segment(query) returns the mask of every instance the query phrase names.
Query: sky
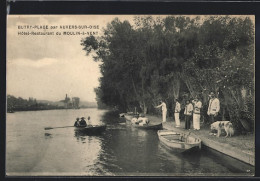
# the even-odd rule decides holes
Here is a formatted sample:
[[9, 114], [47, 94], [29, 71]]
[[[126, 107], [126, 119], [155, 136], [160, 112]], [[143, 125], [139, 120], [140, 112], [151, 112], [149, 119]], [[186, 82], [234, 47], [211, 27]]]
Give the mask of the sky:
[[[99, 37], [102, 33], [102, 29], [117, 16], [122, 21], [127, 20], [133, 25], [133, 15], [8, 15], [7, 20], [7, 95], [8, 94], [27, 99], [31, 97], [41, 100], [58, 101], [64, 99], [66, 94], [70, 97], [78, 97], [84, 101], [95, 101], [95, 97], [94, 88], [99, 86], [98, 80], [101, 76], [99, 68], [101, 62], [94, 62], [91, 56], [87, 56], [80, 43], [81, 39], [87, 37], [87, 35], [56, 35], [57, 32], [69, 31], [88, 32], [97, 32]], [[72, 30], [50, 29], [51, 26], [62, 26], [64, 25], [95, 26], [99, 26], [99, 29]], [[54, 32], [54, 35], [18, 35], [18, 32], [33, 32]], [[39, 25], [48, 25], [49, 30], [39, 29], [22, 29], [18, 27]], [[160, 17], [166, 17], [164, 15]]]
[[[58, 101], [64, 99], [66, 93], [70, 97], [80, 97], [81, 100], [88, 101], [95, 101], [95, 97], [94, 88], [99, 86], [98, 80], [101, 75], [99, 68], [100, 62], [94, 62], [91, 56], [86, 56], [86, 52], [82, 48], [80, 44], [81, 39], [87, 37], [86, 35], [18, 35], [18, 32], [42, 32], [45, 30], [25, 29], [18, 29], [18, 26], [29, 25], [48, 25], [48, 29], [50, 26], [71, 25], [84, 25], [89, 26], [99, 25], [99, 30], [94, 30], [86, 29], [77, 31], [84, 32], [94, 31], [101, 35], [103, 28], [116, 17], [110, 16], [90, 15], [9, 15], [7, 21], [7, 94], [26, 99], [32, 97], [38, 100], [43, 100]], [[51, 30], [49, 29], [44, 31], [62, 32], [65, 30]], [[132, 16], [125, 16], [121, 19], [132, 19]], [[75, 31], [70, 29], [67, 31]]]

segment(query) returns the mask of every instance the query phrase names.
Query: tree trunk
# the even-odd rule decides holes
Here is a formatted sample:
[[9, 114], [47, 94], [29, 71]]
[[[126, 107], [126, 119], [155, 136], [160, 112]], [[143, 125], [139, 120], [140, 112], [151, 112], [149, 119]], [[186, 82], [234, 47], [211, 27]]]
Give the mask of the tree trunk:
[[180, 98], [179, 97], [180, 85], [180, 79], [178, 75], [175, 75], [173, 78], [173, 95], [174, 99]]
[[246, 106], [245, 106], [247, 102], [246, 99], [247, 95], [247, 91], [245, 87], [242, 87], [240, 91], [241, 93], [241, 100], [244, 110], [244, 111], [248, 111], [248, 107]]
[[241, 121], [240, 116], [240, 110], [239, 106], [238, 101], [234, 96], [234, 92], [231, 91], [233, 90], [228, 89], [228, 91], [223, 91], [224, 98], [226, 103], [228, 112], [229, 114], [230, 120], [234, 125], [234, 126], [237, 130], [241, 132], [243, 130], [247, 130], [247, 125], [245, 125], [244, 121]]
[[222, 111], [222, 120], [225, 120], [225, 108], [223, 106]]
[[145, 117], [147, 113], [147, 107], [144, 101], [143, 106], [143, 113]]
[[140, 96], [138, 95], [136, 87], [132, 76], [131, 78], [132, 84], [136, 97], [137, 101], [138, 100]]
[[181, 76], [182, 78], [182, 79], [187, 87], [189, 91], [191, 96], [194, 97], [195, 95], [194, 87], [192, 85], [189, 79], [189, 77], [184, 75], [184, 74], [183, 72]]

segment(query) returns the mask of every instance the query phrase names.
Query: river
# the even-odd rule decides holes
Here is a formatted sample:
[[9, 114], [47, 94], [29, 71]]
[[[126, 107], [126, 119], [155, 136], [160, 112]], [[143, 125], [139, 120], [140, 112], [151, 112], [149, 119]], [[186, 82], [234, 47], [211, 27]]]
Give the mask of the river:
[[[6, 128], [6, 175], [11, 176], [93, 176], [98, 176], [241, 176], [252, 175], [254, 172], [254, 168], [244, 163], [226, 156], [218, 154], [206, 149], [197, 152], [179, 153], [169, 152], [159, 141], [155, 130], [141, 130], [124, 123], [123, 120], [107, 111], [93, 108], [89, 109], [67, 110], [29, 111], [25, 112], [7, 113]], [[53, 127], [70, 126], [74, 124], [76, 117], [91, 117], [91, 124], [107, 124], [107, 130], [99, 136], [93, 136], [79, 135], [73, 127], [45, 130], [44, 127]]]

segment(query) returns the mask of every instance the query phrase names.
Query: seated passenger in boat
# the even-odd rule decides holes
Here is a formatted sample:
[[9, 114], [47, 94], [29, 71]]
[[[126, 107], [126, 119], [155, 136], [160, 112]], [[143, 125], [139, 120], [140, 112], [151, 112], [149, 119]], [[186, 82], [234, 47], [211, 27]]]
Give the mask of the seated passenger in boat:
[[145, 125], [146, 125], [150, 122], [149, 121], [147, 117], [139, 117], [137, 120], [138, 124], [142, 126]]
[[84, 117], [82, 117], [80, 122], [80, 126], [87, 126], [87, 124]]
[[135, 117], [131, 119], [131, 123], [133, 124], [137, 124], [137, 117], [136, 119]]
[[80, 123], [79, 118], [76, 118], [76, 120], [74, 124], [74, 126], [77, 126], [75, 127], [80, 126]]

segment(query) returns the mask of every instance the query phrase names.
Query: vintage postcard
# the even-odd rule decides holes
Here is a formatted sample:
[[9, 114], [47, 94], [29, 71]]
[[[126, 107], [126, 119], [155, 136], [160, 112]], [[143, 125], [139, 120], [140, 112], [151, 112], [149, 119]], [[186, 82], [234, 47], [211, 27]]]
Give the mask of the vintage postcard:
[[6, 83], [7, 87], [6, 142], [6, 176], [12, 176], [186, 176], [255, 176], [255, 27], [255, 15], [136, 15], [7, 15], [7, 38]]

